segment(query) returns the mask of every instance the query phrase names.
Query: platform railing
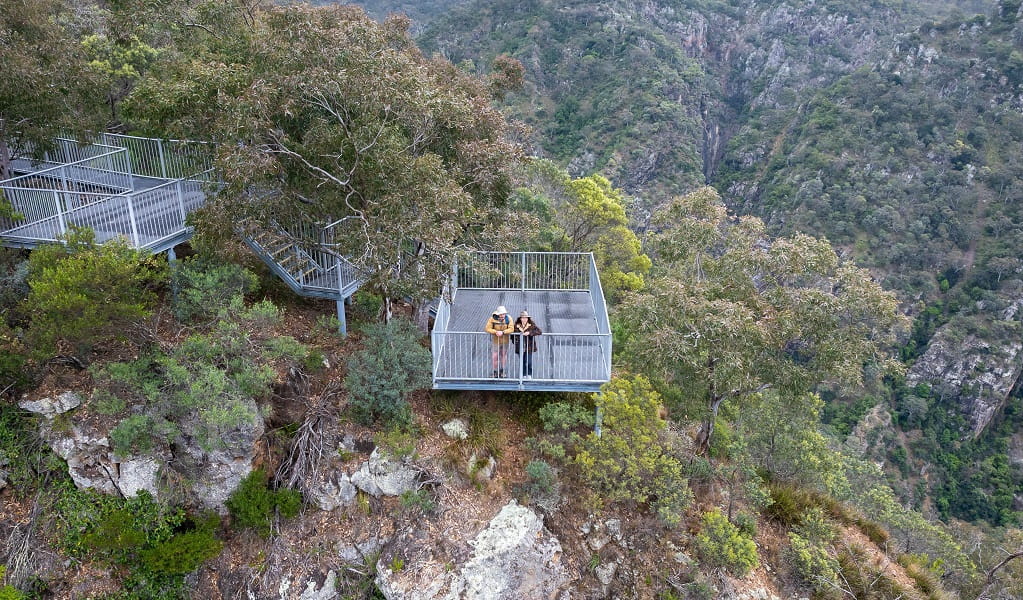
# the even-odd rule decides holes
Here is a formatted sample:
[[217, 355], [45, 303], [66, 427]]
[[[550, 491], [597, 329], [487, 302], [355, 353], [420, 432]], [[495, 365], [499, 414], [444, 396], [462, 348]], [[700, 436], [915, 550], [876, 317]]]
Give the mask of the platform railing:
[[165, 179], [190, 179], [198, 174], [210, 172], [213, 168], [213, 145], [206, 142], [151, 138], [108, 133], [103, 133], [98, 136], [103, 144], [125, 149], [128, 153], [133, 173], [138, 176]]
[[562, 290], [566, 291], [591, 289], [590, 279], [592, 256], [588, 253], [512, 252], [477, 252], [469, 255], [459, 265], [455, 282], [457, 288], [476, 289]]
[[[133, 186], [126, 150], [105, 146], [106, 150], [69, 163], [45, 168], [0, 182], [0, 193], [19, 218], [0, 218], [0, 229], [10, 229], [26, 223], [57, 217], [62, 213], [99, 200], [107, 196], [129, 192]], [[76, 157], [75, 151], [68, 149], [60, 151]]]
[[438, 331], [436, 327], [433, 334], [434, 348], [434, 378], [440, 380], [472, 381], [498, 383], [505, 381], [546, 383], [603, 383], [610, 379], [611, 334], [581, 334], [547, 333], [533, 338], [537, 349], [532, 358], [532, 376], [527, 376], [524, 367], [521, 342], [519, 354], [515, 350], [515, 339], [519, 334], [511, 334], [505, 347], [504, 377], [500, 377], [500, 364], [498, 376], [494, 375], [493, 352], [502, 346], [495, 343], [492, 335], [484, 332]]

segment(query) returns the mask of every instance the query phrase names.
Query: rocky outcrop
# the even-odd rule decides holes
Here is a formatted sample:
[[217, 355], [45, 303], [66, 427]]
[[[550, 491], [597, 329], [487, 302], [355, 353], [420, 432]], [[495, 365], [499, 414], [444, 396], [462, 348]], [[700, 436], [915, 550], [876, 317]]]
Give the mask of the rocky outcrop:
[[158, 494], [158, 477], [160, 466], [167, 457], [139, 456], [119, 457], [113, 450], [106, 432], [87, 420], [71, 418], [70, 427], [56, 427], [51, 423], [45, 423], [42, 428], [42, 436], [49, 444], [56, 454], [66, 461], [69, 473], [76, 486], [81, 489], [92, 489], [108, 494], [132, 497], [142, 490], [146, 490], [156, 498]]
[[[173, 474], [175, 479], [191, 482], [189, 487], [181, 491], [193, 505], [223, 512], [226, 500], [251, 470], [256, 440], [263, 435], [263, 420], [257, 416], [244, 424], [222, 432], [217, 440], [207, 440], [198, 433], [207, 429], [194, 416], [179, 423], [181, 434], [170, 444], [162, 444], [143, 455], [121, 455], [114, 451], [109, 436], [109, 423], [101, 422], [86, 415], [69, 412], [81, 404], [81, 398], [73, 392], [66, 392], [53, 398], [20, 402], [20, 407], [45, 417], [40, 434], [57, 455], [66, 461], [71, 478], [79, 489], [93, 489], [106, 494], [132, 497], [145, 490], [155, 497], [160, 495], [159, 484], [164, 475]], [[252, 403], [251, 414], [258, 415], [256, 408]], [[68, 416], [56, 420], [62, 413]]]
[[387, 600], [537, 600], [558, 598], [570, 579], [562, 560], [562, 545], [544, 526], [539, 516], [513, 500], [503, 508], [470, 543], [465, 560], [456, 565], [438, 560], [433, 553], [438, 541], [421, 531], [397, 541], [378, 563], [376, 584]]
[[926, 384], [932, 388], [932, 396], [942, 403], [955, 402], [968, 423], [969, 435], [977, 437], [984, 431], [992, 419], [1002, 408], [1023, 370], [1023, 346], [1007, 319], [998, 319], [1006, 316], [1015, 317], [1015, 311], [1010, 315], [987, 312], [976, 316], [970, 332], [963, 332], [963, 321], [954, 321], [938, 330], [931, 340], [925, 353], [916, 361], [907, 374], [907, 383], [911, 386]]
[[421, 471], [404, 459], [396, 459], [378, 449], [374, 449], [369, 459], [354, 473], [350, 477], [351, 484], [374, 497], [387, 496], [398, 496], [416, 488]]
[[56, 415], [65, 413], [81, 404], [82, 400], [76, 393], [69, 391], [60, 394], [55, 398], [45, 398], [35, 401], [25, 399], [19, 402], [19, 407], [25, 410], [39, 414], [48, 419], [53, 419]]
[[199, 422], [196, 415], [180, 423], [181, 434], [170, 447], [173, 457], [172, 468], [192, 483], [189, 493], [194, 504], [206, 508], [226, 512], [224, 504], [230, 495], [251, 471], [256, 441], [263, 435], [264, 425], [254, 402], [250, 401], [249, 412], [254, 418], [220, 433], [220, 438], [212, 440], [205, 439], [208, 426]]

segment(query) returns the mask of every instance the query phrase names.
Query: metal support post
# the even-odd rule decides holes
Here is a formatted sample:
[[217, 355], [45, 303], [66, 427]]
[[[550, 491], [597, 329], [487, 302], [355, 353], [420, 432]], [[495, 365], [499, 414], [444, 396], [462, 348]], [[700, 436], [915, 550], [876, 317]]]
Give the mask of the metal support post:
[[600, 438], [602, 434], [602, 424], [603, 412], [601, 403], [603, 394], [603, 392], [598, 392], [597, 407], [596, 405], [595, 415], [594, 432], [597, 437]]
[[126, 196], [132, 239], [135, 249], [139, 249], [141, 248], [137, 225], [133, 203], [133, 194], [129, 194]]
[[157, 147], [158, 151], [161, 174], [161, 178], [167, 179], [167, 173], [164, 155], [163, 145], [161, 139], [157, 139]]
[[339, 323], [339, 333], [343, 336], [347, 336], [347, 322], [345, 310], [345, 305], [347, 301], [347, 297], [337, 301], [337, 312]]
[[524, 292], [526, 288], [526, 253], [522, 251], [521, 256], [521, 288]]

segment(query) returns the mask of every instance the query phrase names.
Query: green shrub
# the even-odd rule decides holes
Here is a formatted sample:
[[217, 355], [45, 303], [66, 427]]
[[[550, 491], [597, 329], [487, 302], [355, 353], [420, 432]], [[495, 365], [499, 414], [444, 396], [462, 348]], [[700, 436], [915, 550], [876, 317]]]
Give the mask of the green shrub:
[[200, 317], [207, 321], [213, 320], [223, 311], [228, 308], [234, 299], [253, 292], [258, 286], [258, 277], [248, 269], [232, 263], [214, 262], [199, 258], [189, 258], [172, 265], [171, 276], [175, 291], [172, 305], [176, 318], [182, 322], [192, 321]]
[[750, 538], [755, 538], [757, 531], [757, 522], [756, 517], [744, 512], [740, 512], [734, 516], [734, 524], [744, 535]]
[[162, 418], [152, 416], [148, 414], [138, 414], [127, 417], [111, 430], [110, 436], [115, 452], [123, 456], [127, 456], [135, 452], [145, 453], [152, 449], [156, 443], [167, 440], [176, 434], [177, 428], [174, 424]]
[[529, 480], [531, 488], [535, 491], [545, 494], [552, 492], [556, 481], [556, 477], [551, 467], [546, 461], [538, 460], [532, 460], [527, 465], [525, 470]]
[[399, 497], [400, 503], [403, 508], [410, 513], [423, 515], [431, 513], [436, 509], [436, 503], [429, 491], [424, 489], [410, 490], [402, 493]]
[[789, 532], [790, 546], [787, 553], [788, 558], [792, 563], [795, 571], [803, 580], [817, 591], [822, 592], [834, 586], [830, 585], [838, 579], [839, 563], [829, 555], [825, 547], [818, 542], [805, 538], [794, 532]]
[[148, 253], [134, 250], [123, 240], [115, 239], [101, 245], [95, 243], [91, 231], [69, 233], [65, 244], [47, 245], [37, 249], [31, 254], [28, 281], [30, 288], [29, 296], [21, 303], [21, 309], [31, 320], [27, 335], [37, 355], [47, 357], [64, 344], [80, 356], [87, 354], [94, 344], [102, 340], [124, 337], [130, 323], [147, 315], [156, 299], [154, 288], [165, 279], [165, 271], [156, 258]]
[[726, 516], [715, 510], [704, 515], [700, 532], [695, 538], [697, 549], [702, 560], [712, 567], [723, 567], [738, 577], [743, 577], [759, 564], [757, 550], [754, 541], [729, 522]]
[[168, 540], [157, 544], [141, 552], [139, 558], [141, 567], [151, 573], [158, 575], [182, 575], [193, 572], [205, 561], [218, 555], [223, 547], [223, 543], [215, 538], [212, 530], [203, 528], [176, 534]]
[[[28, 597], [22, 592], [16, 588], [10, 585], [0, 585], [0, 600], [24, 600]], [[6, 568], [4, 565], [0, 565], [0, 580], [1, 582], [6, 575]]]
[[429, 386], [432, 367], [432, 355], [419, 342], [419, 332], [412, 323], [404, 319], [395, 319], [386, 324], [372, 324], [365, 328], [362, 348], [353, 354], [348, 363], [348, 375], [345, 381], [349, 394], [350, 407], [356, 420], [367, 425], [379, 422], [386, 426], [397, 427], [407, 426], [412, 420], [411, 409], [406, 399], [412, 392]]
[[85, 534], [82, 541], [83, 545], [101, 556], [110, 557], [123, 561], [129, 555], [140, 549], [146, 542], [146, 533], [135, 521], [135, 516], [129, 511], [125, 509], [117, 509], [102, 516], [89, 533]]
[[598, 401], [604, 412], [604, 427], [602, 436], [591, 433], [578, 443], [579, 449], [573, 461], [578, 467], [582, 478], [605, 502], [632, 501], [639, 503], [651, 502], [662, 522], [669, 526], [677, 525], [685, 508], [691, 503], [693, 495], [684, 476], [682, 464], [670, 451], [662, 437], [665, 433], [666, 422], [660, 416], [661, 401], [659, 395], [645, 378], [639, 376], [630, 379], [616, 378], [605, 386], [603, 394]]
[[572, 429], [581, 426], [592, 428], [594, 424], [594, 415], [592, 410], [577, 404], [562, 402], [553, 402], [540, 408], [539, 415], [545, 431], [550, 432]]
[[254, 528], [262, 535], [266, 536], [270, 535], [272, 522], [275, 512], [279, 511], [282, 516], [289, 518], [295, 516], [301, 508], [301, 495], [295, 490], [284, 489], [275, 491], [267, 488], [267, 474], [258, 469], [251, 472], [231, 495], [226, 504], [235, 522], [242, 527]]
[[798, 524], [794, 526], [793, 530], [803, 538], [808, 540], [815, 541], [830, 542], [836, 537], [836, 531], [834, 525], [830, 522], [822, 509], [817, 506], [808, 510], [803, 516]]

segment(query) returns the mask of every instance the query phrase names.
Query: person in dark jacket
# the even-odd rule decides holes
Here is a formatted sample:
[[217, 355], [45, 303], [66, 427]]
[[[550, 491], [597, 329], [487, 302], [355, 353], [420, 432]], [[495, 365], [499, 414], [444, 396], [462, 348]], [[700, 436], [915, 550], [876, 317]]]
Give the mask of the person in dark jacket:
[[537, 345], [535, 337], [543, 334], [541, 330], [527, 311], [523, 310], [520, 314], [514, 325], [514, 341], [516, 354], [520, 354], [522, 362], [522, 371], [523, 379], [532, 379], [533, 354], [537, 351]]

